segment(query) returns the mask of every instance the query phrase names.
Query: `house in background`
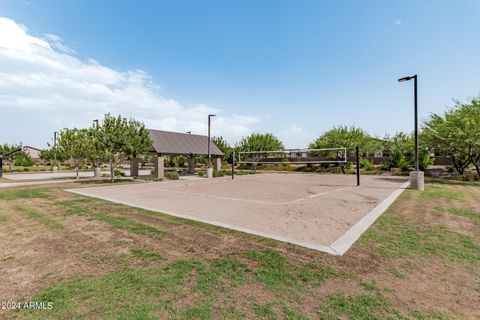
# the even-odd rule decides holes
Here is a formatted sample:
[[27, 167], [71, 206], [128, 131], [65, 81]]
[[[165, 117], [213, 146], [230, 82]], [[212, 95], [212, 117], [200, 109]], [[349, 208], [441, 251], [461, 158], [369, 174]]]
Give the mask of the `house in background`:
[[22, 149], [22, 151], [29, 155], [33, 160], [40, 159], [40, 152], [43, 150], [34, 147], [28, 146], [23, 146]]

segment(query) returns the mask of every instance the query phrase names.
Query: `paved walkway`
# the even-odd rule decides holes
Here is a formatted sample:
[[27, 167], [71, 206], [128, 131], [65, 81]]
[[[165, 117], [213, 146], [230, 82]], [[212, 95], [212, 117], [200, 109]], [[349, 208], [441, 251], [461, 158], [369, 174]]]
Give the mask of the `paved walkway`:
[[[14, 180], [41, 180], [54, 179], [75, 178], [77, 173], [73, 171], [67, 172], [60, 172], [54, 173], [50, 172], [32, 173], [18, 173], [4, 174], [3, 177], [7, 179]], [[95, 176], [93, 171], [82, 171], [78, 173], [81, 178], [91, 177]], [[150, 175], [150, 170], [139, 170], [139, 175]], [[102, 171], [102, 173], [110, 174], [110, 171]], [[129, 174], [129, 171], [125, 170], [121, 170], [128, 174]]]
[[[0, 183], [0, 188], [37, 185], [48, 184], [71, 182], [78, 181], [75, 179], [65, 179], [75, 177], [75, 172], [66, 172], [61, 172], [59, 173], [25, 173], [9, 174], [2, 176], [7, 179], [14, 180], [16, 182], [8, 182]], [[184, 176], [180, 176], [180, 180], [205, 180], [197, 175], [186, 175]], [[84, 178], [93, 177], [93, 172], [80, 172], [80, 177]], [[141, 175], [149, 175], [151, 171], [147, 170], [140, 170], [139, 173]], [[25, 181], [26, 180], [38, 180], [36, 181]], [[23, 181], [25, 182], [17, 182], [19, 181]]]

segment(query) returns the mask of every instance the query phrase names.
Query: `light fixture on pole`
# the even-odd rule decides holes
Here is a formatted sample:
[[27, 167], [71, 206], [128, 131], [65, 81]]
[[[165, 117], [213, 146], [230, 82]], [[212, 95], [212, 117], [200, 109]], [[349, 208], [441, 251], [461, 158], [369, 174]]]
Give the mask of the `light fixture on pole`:
[[415, 171], [410, 173], [410, 188], [418, 190], [424, 190], [424, 173], [419, 170], [419, 155], [418, 148], [419, 150], [418, 133], [418, 112], [417, 79], [417, 75], [412, 75], [414, 76], [409, 76], [398, 79], [399, 83], [409, 81], [413, 79], [414, 81], [414, 131], [415, 149], [414, 151]]
[[207, 178], [212, 178], [213, 176], [213, 170], [211, 167], [211, 118], [217, 116], [214, 114], [209, 114], [208, 117], [208, 161], [207, 174]]

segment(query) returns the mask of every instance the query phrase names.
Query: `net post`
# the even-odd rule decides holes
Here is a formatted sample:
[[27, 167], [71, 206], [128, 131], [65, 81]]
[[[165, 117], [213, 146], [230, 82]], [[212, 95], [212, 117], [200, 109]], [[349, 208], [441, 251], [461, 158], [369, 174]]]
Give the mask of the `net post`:
[[355, 147], [356, 155], [356, 172], [357, 182], [357, 186], [360, 186], [360, 173], [359, 152], [359, 147], [357, 146]]
[[0, 179], [3, 175], [3, 154], [0, 154]]
[[235, 152], [233, 152], [232, 157], [232, 165], [231, 176], [232, 180], [234, 179], [235, 171]]

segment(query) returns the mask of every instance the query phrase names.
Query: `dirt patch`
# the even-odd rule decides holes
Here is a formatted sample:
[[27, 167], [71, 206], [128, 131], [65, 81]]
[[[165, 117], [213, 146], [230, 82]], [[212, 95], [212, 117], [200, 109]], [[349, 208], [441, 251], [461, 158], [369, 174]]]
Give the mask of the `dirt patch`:
[[465, 270], [465, 268], [455, 263], [451, 262], [447, 263], [441, 258], [417, 258], [415, 263], [422, 267], [404, 271], [400, 264], [396, 267], [404, 273], [404, 277], [396, 277], [386, 273], [371, 278], [385, 288], [393, 288], [393, 291], [389, 291], [384, 293], [387, 298], [391, 301], [395, 307], [407, 313], [417, 310], [429, 310], [446, 313], [452, 313], [458, 315], [464, 315], [470, 318], [480, 318], [480, 311], [477, 307], [480, 298], [480, 294], [474, 290], [480, 287], [480, 278]]
[[[48, 214], [51, 219], [62, 220], [62, 229], [51, 230], [17, 212], [13, 203], [0, 202], [0, 212], [9, 219], [0, 224], [0, 252], [2, 252], [0, 267], [0, 296], [6, 298], [27, 297], [43, 286], [77, 275], [98, 275], [107, 273], [118, 269], [122, 266], [114, 257], [129, 252], [129, 246], [125, 245], [131, 243], [131, 247], [144, 246], [143, 237], [125, 232], [96, 221], [91, 221], [83, 217], [73, 216], [60, 218], [56, 212], [57, 208], [34, 198], [30, 203], [44, 214]], [[28, 203], [23, 200], [19, 203]]]

